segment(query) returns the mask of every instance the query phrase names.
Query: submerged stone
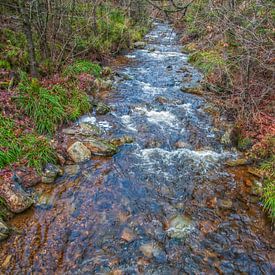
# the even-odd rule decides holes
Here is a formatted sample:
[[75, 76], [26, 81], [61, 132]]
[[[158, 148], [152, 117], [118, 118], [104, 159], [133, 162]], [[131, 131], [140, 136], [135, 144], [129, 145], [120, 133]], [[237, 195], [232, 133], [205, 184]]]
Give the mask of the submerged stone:
[[10, 231], [7, 225], [0, 219], [0, 241], [4, 240], [5, 239], [9, 236], [10, 232]]
[[67, 151], [71, 159], [76, 163], [78, 163], [86, 161], [90, 159], [91, 157], [91, 153], [89, 149], [82, 143], [78, 141], [77, 141], [68, 148]]
[[174, 217], [169, 221], [169, 228], [167, 229], [167, 233], [170, 238], [184, 238], [189, 234], [192, 229], [192, 220], [186, 216], [178, 215]]
[[59, 166], [52, 164], [49, 163], [45, 166], [42, 177], [41, 179], [42, 183], [53, 183], [55, 180], [57, 176], [59, 176], [63, 175], [63, 171]]
[[112, 145], [117, 146], [121, 146], [128, 143], [132, 143], [134, 141], [133, 137], [129, 136], [121, 136], [123, 137], [111, 139], [110, 142]]
[[191, 88], [186, 87], [182, 87], [181, 90], [183, 92], [192, 94], [197, 95], [201, 95], [199, 96], [203, 95], [203, 91], [201, 87], [189, 87]]

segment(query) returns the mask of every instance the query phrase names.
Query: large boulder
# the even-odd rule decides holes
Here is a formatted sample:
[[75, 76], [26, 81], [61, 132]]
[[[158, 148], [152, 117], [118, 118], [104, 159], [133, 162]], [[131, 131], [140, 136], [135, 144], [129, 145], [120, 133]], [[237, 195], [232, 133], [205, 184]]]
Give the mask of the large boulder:
[[117, 153], [117, 147], [113, 145], [112, 144], [102, 140], [91, 138], [84, 140], [83, 142], [88, 149], [90, 150], [93, 155], [107, 156], [111, 156]]
[[0, 241], [4, 240], [5, 239], [9, 236], [10, 231], [7, 225], [0, 219]]
[[78, 163], [86, 161], [90, 159], [91, 157], [91, 153], [89, 149], [82, 143], [78, 141], [74, 143], [67, 149], [68, 154], [72, 160], [76, 163]]
[[178, 215], [174, 217], [169, 221], [169, 227], [167, 231], [168, 236], [171, 238], [185, 238], [191, 232], [193, 227], [191, 219], [188, 217], [180, 215]]
[[9, 184], [2, 182], [0, 182], [0, 197], [3, 198], [6, 203], [7, 207], [9, 208], [11, 212], [16, 213], [20, 213], [27, 209], [33, 204], [33, 200], [32, 199], [22, 188], [18, 183], [13, 184]]

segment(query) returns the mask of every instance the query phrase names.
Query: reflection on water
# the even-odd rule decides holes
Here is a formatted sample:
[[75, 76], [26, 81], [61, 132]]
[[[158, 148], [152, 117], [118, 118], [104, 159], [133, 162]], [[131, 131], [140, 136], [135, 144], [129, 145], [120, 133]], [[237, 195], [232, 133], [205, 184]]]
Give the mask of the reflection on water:
[[[22, 228], [22, 234], [15, 234], [6, 242], [1, 244], [0, 259], [5, 263], [1, 270], [14, 274], [46, 273], [77, 274], [105, 274], [113, 271], [117, 274], [184, 274], [199, 274], [204, 272], [208, 274], [234, 273], [271, 274], [272, 270], [270, 265], [272, 248], [268, 239], [271, 235], [256, 202], [250, 200], [242, 184], [242, 177], [247, 177], [245, 171], [225, 171], [224, 161], [236, 154], [225, 150], [219, 141], [220, 133], [213, 129], [211, 116], [203, 111], [204, 99], [180, 91], [183, 85], [193, 85], [201, 79], [201, 75], [187, 63], [187, 56], [181, 53], [176, 33], [166, 24], [157, 23], [151, 33], [146, 36], [148, 43], [146, 49], [133, 51], [127, 56], [136, 61], [120, 70], [119, 74], [124, 77], [117, 79], [116, 88], [106, 99], [114, 111], [105, 116], [97, 118], [91, 115], [85, 116], [79, 120], [98, 125], [107, 137], [117, 137], [125, 134], [135, 137], [135, 142], [121, 147], [120, 152], [112, 158], [95, 158], [81, 166], [75, 165], [66, 167], [65, 175], [52, 187], [39, 186], [36, 192], [41, 195], [36, 206], [12, 221], [15, 227]], [[192, 77], [184, 84], [182, 67], [187, 69]]]

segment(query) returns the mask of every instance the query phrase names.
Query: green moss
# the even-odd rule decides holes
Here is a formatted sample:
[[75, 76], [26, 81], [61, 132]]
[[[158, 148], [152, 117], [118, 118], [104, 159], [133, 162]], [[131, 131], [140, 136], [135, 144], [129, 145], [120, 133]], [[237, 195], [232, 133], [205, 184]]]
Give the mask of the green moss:
[[222, 57], [217, 51], [213, 50], [208, 50], [210, 51], [198, 51], [190, 55], [189, 60], [189, 61], [201, 70], [206, 74], [212, 73], [215, 69], [220, 68], [224, 68], [226, 64], [225, 60]]
[[245, 150], [249, 149], [253, 144], [253, 141], [249, 138], [241, 137], [241, 135], [238, 139], [238, 141], [237, 148], [242, 151]]
[[7, 70], [11, 69], [11, 66], [9, 62], [5, 60], [0, 60], [0, 68], [3, 69], [7, 69]]

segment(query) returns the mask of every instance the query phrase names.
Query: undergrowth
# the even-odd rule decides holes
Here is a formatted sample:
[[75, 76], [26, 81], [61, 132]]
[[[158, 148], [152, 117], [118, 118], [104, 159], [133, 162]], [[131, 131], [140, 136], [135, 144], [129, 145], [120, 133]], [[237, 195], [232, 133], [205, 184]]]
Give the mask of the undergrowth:
[[51, 88], [42, 87], [40, 83], [37, 79], [29, 79], [26, 74], [21, 74], [21, 81], [18, 86], [19, 94], [15, 100], [18, 106], [24, 110], [28, 116], [29, 116], [34, 120], [36, 129], [39, 134], [48, 134], [52, 135], [56, 130], [59, 125], [69, 120], [73, 120], [83, 113], [90, 111], [90, 104], [88, 100], [88, 96], [83, 92], [78, 90], [74, 87], [67, 88], [60, 85], [55, 85]]
[[12, 120], [0, 114], [0, 169], [6, 166], [17, 162], [21, 162], [26, 164], [31, 167], [34, 167], [36, 170], [41, 171], [41, 167], [47, 163], [50, 162], [54, 163], [56, 158], [55, 153], [51, 146], [48, 139], [35, 133], [26, 133], [23, 131], [18, 131], [18, 128]]

